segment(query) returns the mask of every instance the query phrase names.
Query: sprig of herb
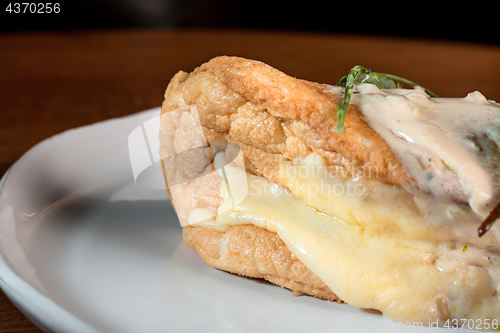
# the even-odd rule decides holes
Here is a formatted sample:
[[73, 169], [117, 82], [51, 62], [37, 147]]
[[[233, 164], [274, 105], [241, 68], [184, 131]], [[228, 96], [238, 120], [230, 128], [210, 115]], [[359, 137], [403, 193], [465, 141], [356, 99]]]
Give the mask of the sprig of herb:
[[[400, 88], [403, 83], [415, 87], [421, 87], [430, 97], [437, 97], [437, 95], [425, 88], [411, 81], [394, 75], [381, 73], [376, 73], [364, 67], [357, 65], [352, 68], [347, 76], [342, 77], [336, 86], [344, 86], [344, 94], [342, 102], [337, 104], [337, 121], [336, 132], [340, 134], [345, 134], [345, 118], [352, 95], [355, 84], [364, 83], [372, 83], [380, 89], [389, 89]], [[398, 84], [395, 83], [397, 80]]]

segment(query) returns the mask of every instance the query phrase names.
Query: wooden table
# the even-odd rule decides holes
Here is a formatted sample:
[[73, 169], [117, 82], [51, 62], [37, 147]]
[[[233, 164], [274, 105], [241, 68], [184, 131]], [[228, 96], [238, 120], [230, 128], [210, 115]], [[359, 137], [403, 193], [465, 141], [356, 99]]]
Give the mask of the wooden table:
[[[160, 105], [169, 79], [179, 70], [189, 71], [216, 55], [234, 55], [261, 60], [293, 76], [314, 81], [334, 84], [355, 65], [359, 64], [380, 72], [385, 72], [405, 77], [429, 88], [442, 97], [462, 97], [473, 90], [479, 90], [489, 99], [500, 101], [500, 47], [490, 45], [367, 36], [261, 31], [186, 30], [182, 31], [102, 31], [55, 33], [0, 34], [0, 174], [4, 173], [28, 149], [42, 140], [64, 130], [110, 118], [123, 116]], [[40, 332], [0, 291], [0, 332]]]

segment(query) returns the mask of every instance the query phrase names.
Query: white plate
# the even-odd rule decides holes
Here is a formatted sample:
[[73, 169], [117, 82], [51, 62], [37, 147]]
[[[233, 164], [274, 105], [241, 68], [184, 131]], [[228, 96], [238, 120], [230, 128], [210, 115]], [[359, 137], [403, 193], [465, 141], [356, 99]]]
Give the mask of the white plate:
[[314, 332], [385, 332], [389, 330], [414, 332], [430, 330], [391, 322], [380, 315], [348, 306], [320, 300], [308, 296], [293, 297], [291, 292], [258, 280], [239, 277], [210, 267], [182, 242], [180, 225], [164, 190], [149, 190], [139, 187], [134, 181], [127, 144], [128, 135], [138, 126], [160, 114], [158, 108], [127, 117], [107, 121], [65, 132], [38, 144], [15, 163], [6, 176], [0, 196], [0, 277], [0, 286], [9, 298], [30, 318], [45, 331], [56, 332], [273, 332], [309, 331]]

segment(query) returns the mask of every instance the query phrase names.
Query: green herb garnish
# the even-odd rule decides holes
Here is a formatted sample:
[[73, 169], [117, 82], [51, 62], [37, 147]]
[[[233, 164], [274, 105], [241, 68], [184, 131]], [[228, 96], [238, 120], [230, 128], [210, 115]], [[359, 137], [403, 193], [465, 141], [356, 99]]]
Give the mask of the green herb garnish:
[[[344, 122], [355, 84], [364, 83], [372, 83], [380, 89], [389, 89], [400, 88], [403, 83], [415, 87], [421, 87], [430, 97], [438, 97], [433, 92], [411, 81], [394, 75], [381, 73], [377, 73], [358, 65], [352, 68], [347, 76], [342, 77], [336, 86], [344, 86], [344, 94], [342, 102], [337, 104], [337, 121], [336, 132], [340, 134], [345, 134], [345, 129]], [[396, 80], [398, 84], [395, 83]]]

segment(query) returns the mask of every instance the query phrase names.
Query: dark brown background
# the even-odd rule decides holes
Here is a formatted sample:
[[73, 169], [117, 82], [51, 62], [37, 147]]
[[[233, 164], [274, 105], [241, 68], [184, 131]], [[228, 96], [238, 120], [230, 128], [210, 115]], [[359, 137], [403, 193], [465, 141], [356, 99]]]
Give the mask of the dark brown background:
[[[334, 84], [357, 63], [381, 72], [386, 72], [405, 77], [426, 86], [442, 97], [464, 97], [468, 92], [479, 90], [489, 99], [500, 101], [500, 46], [466, 42], [366, 35], [341, 34], [330, 32], [314, 32], [254, 30], [192, 30], [94, 30], [23, 32], [0, 34], [0, 174], [2, 174], [31, 147], [46, 138], [65, 130], [107, 119], [126, 115], [161, 105], [164, 90], [170, 78], [180, 69], [189, 71], [216, 55], [236, 55], [261, 60], [293, 76], [314, 81]], [[24, 317], [0, 291], [0, 332], [39, 332], [36, 328]]]
[[61, 11], [56, 14], [13, 14], [5, 11], [9, 1], [0, 6], [0, 31], [32, 31], [117, 28], [215, 28], [281, 29], [299, 31], [315, 31], [432, 38], [500, 44], [500, 34], [498, 34], [498, 20], [493, 2], [443, 3], [418, 2], [412, 3], [368, 1], [363, 2], [341, 1], [291, 2], [260, 0], [74, 0], [61, 3]]

